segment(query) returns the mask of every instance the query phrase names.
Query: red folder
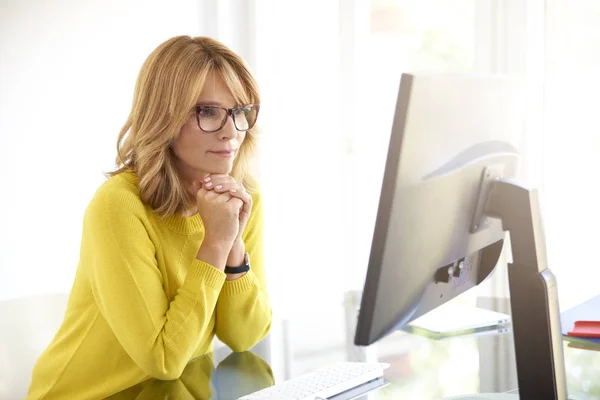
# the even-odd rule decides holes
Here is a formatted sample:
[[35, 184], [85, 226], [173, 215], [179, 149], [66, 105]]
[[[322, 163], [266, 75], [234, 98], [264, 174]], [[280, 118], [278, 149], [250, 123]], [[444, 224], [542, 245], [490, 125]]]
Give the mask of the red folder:
[[568, 332], [569, 337], [570, 336], [586, 338], [600, 338], [600, 321], [575, 321], [574, 326], [572, 331]]

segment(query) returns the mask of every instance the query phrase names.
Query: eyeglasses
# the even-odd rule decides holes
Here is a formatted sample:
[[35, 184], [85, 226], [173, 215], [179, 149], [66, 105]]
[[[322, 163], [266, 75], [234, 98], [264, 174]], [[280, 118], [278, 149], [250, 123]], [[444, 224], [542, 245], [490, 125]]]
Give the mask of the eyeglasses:
[[196, 105], [196, 118], [200, 129], [205, 132], [215, 132], [223, 128], [227, 121], [228, 116], [231, 116], [237, 131], [246, 131], [250, 129], [255, 125], [260, 107], [257, 103], [245, 106], [232, 108], [226, 108], [215, 106]]

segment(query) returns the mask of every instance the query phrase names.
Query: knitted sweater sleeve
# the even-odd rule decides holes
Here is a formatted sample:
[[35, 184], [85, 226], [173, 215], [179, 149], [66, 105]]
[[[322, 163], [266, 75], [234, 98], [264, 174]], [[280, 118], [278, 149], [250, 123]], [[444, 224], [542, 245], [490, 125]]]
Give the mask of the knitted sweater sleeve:
[[246, 250], [250, 256], [251, 270], [241, 278], [225, 282], [217, 303], [216, 316], [216, 336], [234, 351], [246, 351], [267, 335], [270, 329], [272, 316], [271, 308], [267, 292], [263, 251], [263, 207], [260, 195], [256, 193], [253, 197], [253, 207], [249, 221], [243, 235]]
[[112, 189], [106, 189], [97, 193], [85, 213], [81, 257], [88, 273], [92, 293], [100, 311], [126, 352], [143, 371], [152, 377], [160, 379], [175, 379], [179, 377], [196, 348], [199, 340], [205, 333], [225, 280], [225, 274], [207, 263], [197, 260], [192, 261], [185, 281], [172, 301], [167, 298], [163, 288], [163, 278], [158, 268], [155, 243], [150, 239], [148, 215], [142, 203], [134, 193]]

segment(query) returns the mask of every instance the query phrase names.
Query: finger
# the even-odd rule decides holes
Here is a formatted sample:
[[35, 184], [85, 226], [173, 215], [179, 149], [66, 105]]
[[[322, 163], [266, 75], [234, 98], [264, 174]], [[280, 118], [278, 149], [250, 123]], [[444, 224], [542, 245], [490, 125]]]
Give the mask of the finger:
[[[230, 202], [234, 204], [242, 211], [244, 206], [244, 202], [240, 199], [239, 198], [230, 196], [228, 202]], [[227, 194], [229, 193], [224, 193]]]
[[228, 181], [230, 182], [225, 182], [216, 184], [212, 186], [213, 190], [217, 191], [218, 192], [225, 192], [230, 191], [235, 192], [244, 191], [244, 187], [240, 184], [235, 181]]
[[208, 189], [211, 189], [220, 192], [232, 191], [230, 192], [246, 191], [243, 185], [233, 179], [222, 181], [217, 181], [209, 185]]
[[210, 190], [205, 189], [207, 188], [202, 187], [196, 192], [196, 199], [202, 199], [205, 201], [209, 201], [214, 199], [220, 194]]
[[192, 185], [192, 189], [196, 196], [196, 197], [200, 196], [204, 196], [207, 192], [207, 190], [199, 183]]
[[213, 189], [219, 191], [224, 191], [232, 189], [240, 190], [241, 186], [234, 178], [224, 175], [213, 178], [203, 184], [209, 189]]
[[203, 182], [204, 184], [211, 183], [214, 187], [214, 182], [218, 181], [222, 182], [229, 179], [234, 179], [227, 174], [211, 174], [204, 178]]
[[235, 197], [243, 201], [244, 205], [244, 212], [250, 212], [252, 205], [252, 199], [251, 195], [244, 191], [239, 191], [235, 192], [229, 192], [232, 197]]
[[[215, 190], [219, 190], [223, 191], [227, 190], [242, 191], [246, 191], [246, 190], [242, 183], [237, 181], [232, 177], [228, 175], [222, 175], [208, 182], [212, 184], [211, 187]], [[219, 188], [220, 185], [223, 188]]]
[[229, 202], [232, 198], [229, 192], [220, 193], [214, 192], [216, 191], [211, 191], [215, 197], [215, 200], [213, 200], [217, 203], [224, 203]]
[[242, 211], [248, 215], [250, 214], [252, 207], [252, 199], [250, 196], [250, 202], [244, 202], [244, 207]]

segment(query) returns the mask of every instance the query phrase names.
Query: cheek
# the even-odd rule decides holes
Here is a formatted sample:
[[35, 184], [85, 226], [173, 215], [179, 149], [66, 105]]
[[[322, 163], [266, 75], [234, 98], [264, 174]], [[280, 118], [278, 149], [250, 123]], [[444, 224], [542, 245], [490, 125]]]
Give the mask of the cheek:
[[192, 155], [196, 156], [201, 153], [204, 153], [209, 148], [207, 141], [208, 137], [197, 131], [198, 129], [187, 124], [182, 127], [178, 136], [173, 145], [176, 154], [181, 158], [186, 158]]
[[182, 128], [180, 132], [180, 136], [181, 140], [186, 146], [195, 148], [200, 147], [205, 147], [207, 143], [210, 138], [207, 134], [199, 129], [195, 120], [193, 121], [188, 121]]

